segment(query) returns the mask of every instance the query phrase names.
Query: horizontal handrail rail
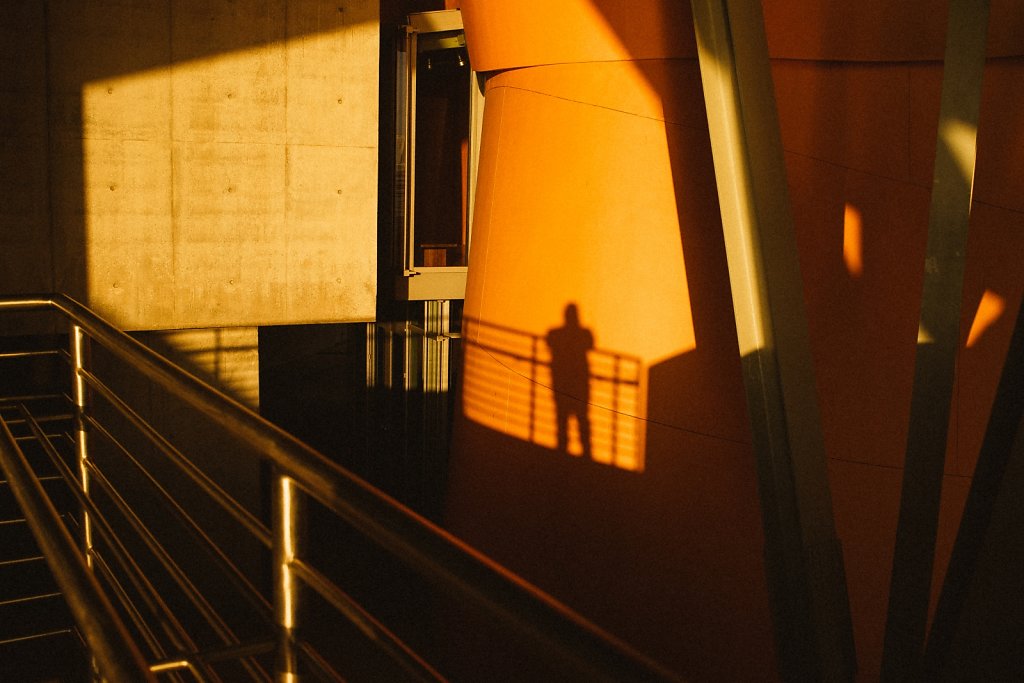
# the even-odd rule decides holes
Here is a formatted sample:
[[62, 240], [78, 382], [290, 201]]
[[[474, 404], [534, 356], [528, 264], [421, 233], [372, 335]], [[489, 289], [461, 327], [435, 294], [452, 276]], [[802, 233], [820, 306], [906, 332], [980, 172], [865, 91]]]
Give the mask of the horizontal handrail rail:
[[201, 542], [206, 549], [211, 552], [229, 578], [246, 598], [259, 609], [269, 614], [271, 607], [240, 569], [202, 528], [199, 524], [158, 480], [140, 463], [138, 459], [101, 424], [90, 418], [87, 422], [91, 428], [100, 434], [120, 452], [159, 494], [161, 502], [169, 509], [172, 515]]
[[0, 639], [0, 646], [10, 645], [11, 644], [39, 640], [56, 636], [71, 634], [71, 629], [63, 628], [36, 633], [29, 635], [10, 638]]
[[[177, 465], [180, 471], [209, 496], [217, 501], [229, 516], [241, 525], [264, 546], [269, 548], [272, 542], [271, 533], [264, 524], [186, 457], [104, 384], [87, 371], [82, 371], [88, 385], [100, 394], [166, 458]], [[90, 426], [98, 430], [103, 436], [121, 449], [125, 450], [108, 431], [92, 418], [87, 417]]]
[[114, 357], [196, 410], [231, 435], [248, 444], [305, 492], [394, 556], [455, 593], [487, 609], [493, 615], [534, 638], [589, 680], [676, 680], [675, 675], [438, 526], [362, 480], [238, 402], [186, 372], [64, 294], [0, 297], [0, 311], [58, 311]]
[[[92, 460], [81, 463], [88, 472], [88, 477], [103, 489], [108, 499], [121, 514], [128, 526], [136, 532], [138, 538], [152, 553], [210, 626], [228, 643], [237, 642], [234, 635], [201, 593], [189, 580], [186, 574], [151, 532], [141, 521], [129, 505]], [[90, 496], [81, 488], [70, 469], [26, 410], [22, 407], [22, 413], [35, 437], [50, 461], [68, 485], [71, 492], [87, 512], [94, 529], [106, 539], [126, 563], [130, 555], [129, 551], [116, 540], [116, 533]], [[177, 622], [178, 636], [187, 640], [185, 629]], [[89, 552], [94, 562], [98, 554], [93, 547]], [[163, 610], [168, 615], [170, 610]]]
[[[142, 573], [130, 551], [123, 543], [106, 517], [102, 515], [96, 503], [81, 486], [68, 464], [63, 460], [39, 428], [35, 421], [25, 408], [21, 407], [21, 412], [30, 427], [35, 439], [42, 448], [52, 466], [56, 468], [58, 475], [66, 484], [68, 492], [76, 499], [85, 515], [90, 519], [93, 533], [107, 542], [109, 551], [122, 568], [131, 567], [134, 571], [130, 574], [137, 582], [135, 587], [154, 601], [162, 604], [163, 609], [160, 613], [167, 616], [165, 627], [177, 645], [193, 646], [184, 627], [173, 615], [155, 587]], [[99, 566], [105, 569], [104, 576], [107, 580], [107, 584], [117, 592], [119, 587], [102, 555], [94, 547], [85, 552], [94, 569]], [[76, 523], [73, 517], [68, 517], [69, 522]], [[151, 639], [146, 639], [150, 646], [154, 644]], [[133, 618], [134, 625], [139, 626], [138, 621]]]
[[75, 543], [37, 480], [24, 454], [5, 423], [0, 420], [0, 463], [7, 475], [9, 485], [31, 528], [53, 574], [103, 676], [112, 681], [155, 681], [142, 655], [76, 547]]
[[3, 600], [0, 600], [0, 607], [10, 605], [45, 600], [62, 596], [61, 592], [50, 592], [48, 593], [42, 593]]
[[0, 352], [0, 360], [5, 360], [29, 358], [48, 357], [53, 356], [60, 357], [63, 353], [59, 350], [54, 349], [52, 350], [32, 351]]
[[444, 678], [380, 622], [367, 612], [356, 602], [317, 571], [300, 560], [296, 560], [293, 565], [295, 573], [308, 585], [348, 618], [365, 636], [376, 642], [406, 668], [408, 672], [422, 680], [444, 680]]

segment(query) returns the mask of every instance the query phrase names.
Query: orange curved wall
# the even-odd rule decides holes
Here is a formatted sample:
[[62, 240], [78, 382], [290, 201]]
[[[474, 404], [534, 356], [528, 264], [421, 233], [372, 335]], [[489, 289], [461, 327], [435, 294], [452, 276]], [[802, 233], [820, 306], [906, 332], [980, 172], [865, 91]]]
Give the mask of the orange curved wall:
[[[685, 675], [698, 680], [761, 680], [775, 665], [763, 565], [760, 514], [701, 86], [687, 2], [594, 0], [502, 3], [462, 1], [473, 68], [495, 72], [488, 83], [475, 224], [465, 311], [465, 361], [451, 470], [447, 520], [453, 530], [607, 628]], [[941, 81], [945, 15], [930, 2], [767, 3], [765, 12], [828, 456], [837, 527], [844, 549], [861, 677], [877, 677], [906, 433]], [[1024, 260], [1022, 158], [1024, 95], [1024, 23], [1009, 3], [994, 0], [979, 138], [979, 155], [963, 308], [963, 329], [936, 572], [941, 579], [1023, 285], [1016, 265]]]

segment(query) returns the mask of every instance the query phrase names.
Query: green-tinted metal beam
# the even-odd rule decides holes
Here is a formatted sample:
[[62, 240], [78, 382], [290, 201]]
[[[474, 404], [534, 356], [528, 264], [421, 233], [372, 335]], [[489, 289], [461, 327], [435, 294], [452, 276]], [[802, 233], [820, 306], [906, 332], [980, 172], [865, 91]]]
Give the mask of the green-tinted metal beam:
[[976, 137], [988, 17], [989, 0], [950, 0], [938, 135], [923, 284], [920, 321], [907, 446], [890, 589], [882, 668], [883, 680], [902, 681], [914, 675], [922, 654], [930, 598], [935, 546], [956, 356], [958, 351], [964, 265], [976, 153]]
[[[983, 558], [987, 547], [996, 544], [1002, 552], [1008, 551], [1012, 543], [1000, 543], [998, 529], [1008, 529], [1017, 536], [1016, 545], [1021, 546], [1020, 521], [1024, 498], [1024, 490], [1013, 490], [1012, 479], [1007, 476], [1007, 469], [1021, 471], [1024, 461], [1024, 305], [1019, 311], [968, 496], [928, 640], [924, 667], [926, 680], [937, 680], [951, 666], [965, 663], [949, 661], [958, 658], [951, 655], [962, 615], [970, 610], [969, 598], [972, 586], [980, 580], [996, 594], [1013, 596], [1014, 588], [1000, 585], [999, 572], [990, 571], [987, 577], [978, 576], [985, 571]], [[1019, 595], [1020, 574], [1011, 578]], [[996, 620], [990, 620], [994, 629], [1008, 631]], [[1013, 656], [1012, 648], [1005, 648], [1006, 656]], [[994, 644], [999, 640], [988, 636], [987, 641]], [[978, 635], [979, 628], [968, 629]], [[1007, 633], [1012, 640], [1019, 635]], [[995, 555], [989, 547], [989, 556]], [[990, 533], [995, 527], [997, 534]]]
[[771, 598], [780, 673], [785, 680], [851, 680], [855, 669], [850, 620], [841, 551], [835, 532], [799, 266], [761, 6], [748, 0], [691, 0], [726, 247], [736, 324], [758, 468], [765, 540], [766, 571]]

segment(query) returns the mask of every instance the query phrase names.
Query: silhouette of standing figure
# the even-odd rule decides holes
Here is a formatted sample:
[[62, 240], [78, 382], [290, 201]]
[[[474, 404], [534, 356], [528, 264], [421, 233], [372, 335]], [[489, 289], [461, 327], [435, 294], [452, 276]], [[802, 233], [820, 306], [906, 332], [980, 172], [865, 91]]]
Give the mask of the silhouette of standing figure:
[[547, 331], [546, 342], [551, 352], [551, 367], [554, 397], [557, 416], [557, 434], [558, 450], [568, 453], [568, 420], [571, 414], [576, 419], [582, 444], [584, 457], [591, 457], [590, 427], [588, 414], [590, 373], [587, 352], [594, 347], [594, 337], [589, 329], [581, 327], [576, 304], [568, 304], [564, 310], [564, 325]]

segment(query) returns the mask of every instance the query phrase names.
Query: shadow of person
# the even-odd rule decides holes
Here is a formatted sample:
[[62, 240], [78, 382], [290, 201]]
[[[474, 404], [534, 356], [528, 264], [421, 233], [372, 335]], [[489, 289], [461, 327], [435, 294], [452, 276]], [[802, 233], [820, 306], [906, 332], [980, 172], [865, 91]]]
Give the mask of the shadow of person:
[[576, 304], [569, 304], [564, 308], [564, 325], [549, 330], [545, 339], [551, 354], [552, 385], [557, 417], [557, 449], [568, 454], [568, 422], [570, 415], [576, 419], [584, 457], [591, 458], [590, 425], [588, 411], [589, 405], [590, 379], [589, 364], [587, 354], [594, 346], [593, 333], [580, 325], [578, 310]]

